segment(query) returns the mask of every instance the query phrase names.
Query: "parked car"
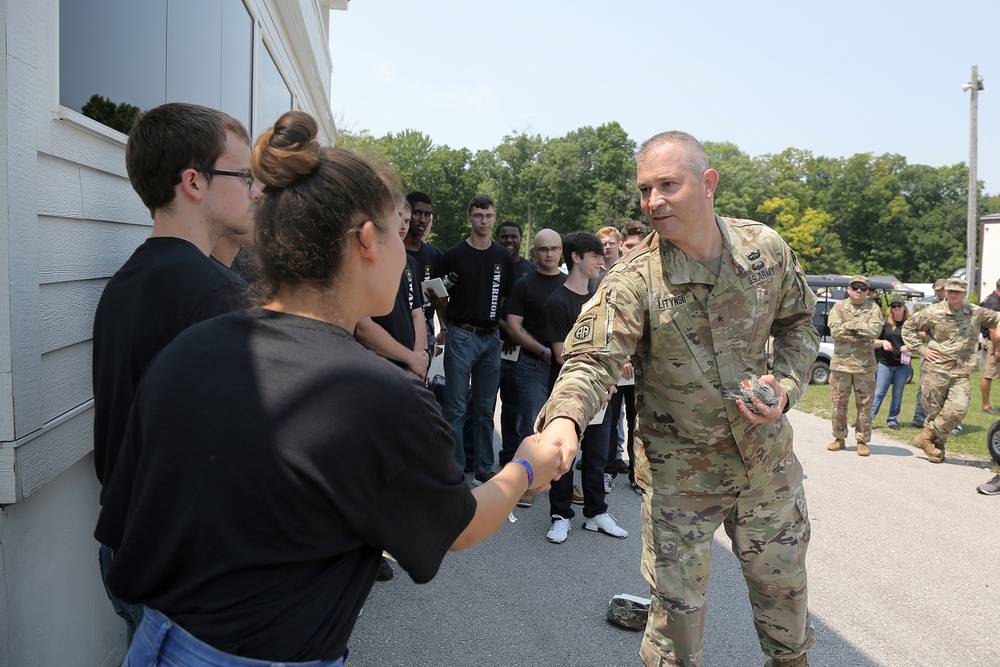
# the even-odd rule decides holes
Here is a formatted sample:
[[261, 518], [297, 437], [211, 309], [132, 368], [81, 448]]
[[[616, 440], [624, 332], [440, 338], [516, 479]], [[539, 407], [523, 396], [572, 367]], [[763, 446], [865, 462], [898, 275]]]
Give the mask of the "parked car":
[[833, 343], [826, 341], [820, 341], [817, 356], [810, 370], [809, 379], [809, 384], [828, 384], [830, 376], [830, 364], [833, 352]]

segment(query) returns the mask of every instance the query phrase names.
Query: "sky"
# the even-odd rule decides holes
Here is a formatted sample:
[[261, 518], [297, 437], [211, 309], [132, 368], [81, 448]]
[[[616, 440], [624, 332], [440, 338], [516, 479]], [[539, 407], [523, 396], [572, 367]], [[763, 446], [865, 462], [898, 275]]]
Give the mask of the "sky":
[[993, 0], [968, 1], [882, 0], [826, 2], [671, 2], [667, 0], [351, 0], [348, 11], [330, 12], [330, 48], [333, 64], [331, 108], [339, 128], [378, 135], [412, 129], [425, 133], [437, 144], [473, 150], [493, 148], [515, 131], [557, 138], [579, 128], [617, 121], [636, 143], [664, 130], [685, 130], [703, 141], [732, 142], [750, 156], [777, 153], [792, 146], [820, 156], [847, 157], [857, 153], [900, 154], [910, 163], [937, 167], [970, 161], [970, 93], [961, 91], [976, 64], [984, 84], [978, 100], [978, 176], [987, 194], [1000, 194], [1000, 3]]

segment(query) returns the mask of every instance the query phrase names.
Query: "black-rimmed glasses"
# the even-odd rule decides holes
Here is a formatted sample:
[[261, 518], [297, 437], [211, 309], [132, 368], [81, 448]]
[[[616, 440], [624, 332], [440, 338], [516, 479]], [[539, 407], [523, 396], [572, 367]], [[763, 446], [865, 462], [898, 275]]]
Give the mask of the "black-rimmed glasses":
[[249, 191], [254, 185], [254, 176], [249, 172], [241, 172], [213, 169], [209, 169], [194, 167], [193, 169], [198, 172], [213, 175], [228, 176], [240, 178], [245, 180]]

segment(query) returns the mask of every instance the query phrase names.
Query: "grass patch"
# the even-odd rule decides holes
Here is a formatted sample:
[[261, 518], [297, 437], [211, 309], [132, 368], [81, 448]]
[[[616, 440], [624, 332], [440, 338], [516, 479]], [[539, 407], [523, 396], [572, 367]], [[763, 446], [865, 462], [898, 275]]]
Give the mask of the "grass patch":
[[[947, 452], [982, 460], [990, 460], [985, 441], [987, 432], [998, 416], [982, 413], [982, 400], [980, 388], [981, 371], [970, 376], [971, 386], [971, 398], [967, 416], [962, 420], [963, 433], [948, 437]], [[909, 443], [921, 430], [910, 426], [916, 403], [915, 399], [919, 380], [919, 365], [914, 365], [914, 380], [905, 387], [899, 418], [900, 430], [892, 431], [886, 425], [891, 396], [887, 395], [873, 424], [873, 430], [885, 436]], [[803, 395], [793, 407], [829, 420], [831, 412], [830, 385], [808, 385]], [[854, 424], [856, 409], [852, 393], [848, 414], [848, 425]], [[853, 428], [851, 428], [849, 438], [853, 436]]]

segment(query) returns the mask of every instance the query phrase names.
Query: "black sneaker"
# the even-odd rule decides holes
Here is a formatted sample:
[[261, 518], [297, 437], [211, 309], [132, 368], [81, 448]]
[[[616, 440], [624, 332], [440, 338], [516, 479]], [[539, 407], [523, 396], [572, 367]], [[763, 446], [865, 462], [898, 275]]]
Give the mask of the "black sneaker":
[[581, 470], [582, 472], [583, 466], [582, 458], [576, 462], [575, 469], [577, 470]]
[[986, 495], [1000, 495], [1000, 474], [994, 476], [991, 480], [977, 487], [977, 491], [981, 494]]
[[625, 461], [621, 459], [617, 459], [615, 463], [616, 472], [622, 474], [627, 474], [629, 471], [629, 464]]
[[894, 422], [892, 423], [888, 423], [888, 428], [895, 431], [900, 429], [899, 424]]
[[394, 573], [390, 564], [389, 565], [388, 558], [382, 557], [378, 573], [376, 579], [378, 581], [387, 581], [393, 579]]

